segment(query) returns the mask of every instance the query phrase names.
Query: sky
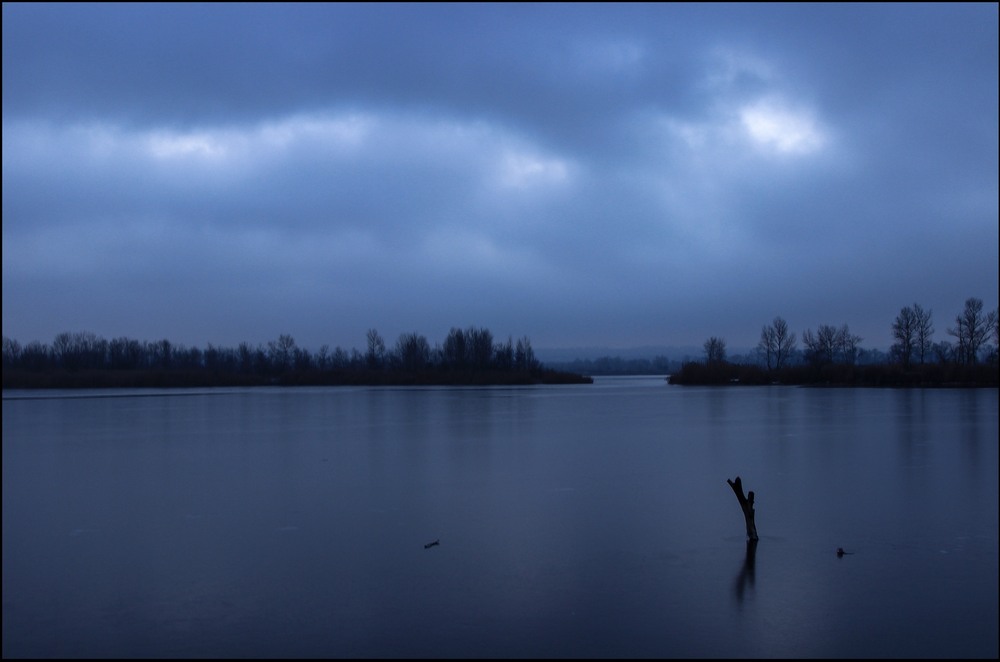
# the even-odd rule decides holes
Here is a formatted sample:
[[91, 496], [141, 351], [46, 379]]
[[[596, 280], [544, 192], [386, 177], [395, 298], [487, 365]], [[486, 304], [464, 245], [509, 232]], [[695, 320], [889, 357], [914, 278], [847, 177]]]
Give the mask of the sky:
[[498, 339], [528, 337], [541, 358], [546, 348], [700, 347], [708, 337], [722, 338], [730, 350], [757, 345], [762, 327], [780, 315], [794, 332], [847, 324], [867, 348], [889, 348], [895, 315], [914, 302], [932, 311], [938, 342], [972, 296], [994, 310], [998, 294], [998, 4], [783, 4], [571, 3], [423, 4], [44, 4], [3, 4], [2, 334], [24, 344], [78, 331], [198, 347], [266, 343], [288, 333], [301, 348], [364, 348], [366, 330], [376, 328], [391, 348], [400, 334], [416, 332], [439, 344], [451, 328], [486, 327]]

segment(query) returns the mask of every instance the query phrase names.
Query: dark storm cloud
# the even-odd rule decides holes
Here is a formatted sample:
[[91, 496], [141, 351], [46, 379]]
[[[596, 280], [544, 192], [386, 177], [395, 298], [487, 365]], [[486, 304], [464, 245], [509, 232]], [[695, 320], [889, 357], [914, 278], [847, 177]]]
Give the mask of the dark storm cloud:
[[969, 295], [995, 306], [997, 295], [997, 10], [995, 5], [357, 4], [7, 4], [3, 6], [3, 188], [4, 334], [27, 342], [68, 330], [167, 338], [193, 344], [259, 342], [289, 331], [304, 345], [361, 345], [365, 328], [376, 326], [389, 338], [413, 330], [439, 341], [452, 325], [483, 324], [499, 335], [528, 333], [538, 346], [694, 343], [721, 334], [734, 346], [753, 345], [761, 325], [780, 313], [797, 330], [847, 322], [874, 348], [888, 345], [888, 327], [899, 308], [917, 301], [936, 311], [941, 332]]

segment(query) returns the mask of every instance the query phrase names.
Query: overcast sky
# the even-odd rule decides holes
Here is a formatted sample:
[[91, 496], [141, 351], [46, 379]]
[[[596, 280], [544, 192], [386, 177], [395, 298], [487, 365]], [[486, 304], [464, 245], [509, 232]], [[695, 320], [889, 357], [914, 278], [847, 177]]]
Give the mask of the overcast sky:
[[902, 307], [916, 303], [932, 310], [938, 341], [971, 296], [996, 309], [998, 288], [998, 4], [453, 4], [3, 4], [3, 22], [3, 334], [22, 342], [49, 342], [62, 331], [175, 342], [190, 346], [258, 344], [290, 333], [301, 347], [364, 348], [366, 329], [376, 328], [391, 347], [402, 332], [416, 332], [439, 344], [451, 327], [485, 326], [499, 339], [528, 336], [535, 348], [700, 345], [710, 336], [722, 337], [731, 349], [756, 345], [763, 325], [781, 315], [795, 332], [846, 323], [867, 348], [888, 348], [891, 323]]

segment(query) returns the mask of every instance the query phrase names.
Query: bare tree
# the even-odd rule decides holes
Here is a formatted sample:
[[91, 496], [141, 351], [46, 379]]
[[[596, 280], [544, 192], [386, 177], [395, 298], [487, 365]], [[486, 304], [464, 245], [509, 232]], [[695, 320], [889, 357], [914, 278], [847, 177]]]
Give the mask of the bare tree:
[[980, 350], [990, 335], [995, 333], [995, 329], [997, 322], [997, 310], [983, 314], [983, 300], [974, 297], [966, 300], [963, 313], [956, 317], [956, 327], [948, 329], [948, 333], [957, 338], [958, 345], [956, 349], [957, 359], [960, 363], [975, 364], [978, 360]]
[[52, 365], [54, 361], [54, 351], [49, 346], [38, 341], [30, 341], [21, 349], [20, 356], [21, 365], [27, 369], [38, 370], [46, 369]]
[[138, 340], [130, 339], [126, 337], [119, 337], [110, 341], [108, 345], [108, 356], [109, 366], [114, 369], [134, 369], [140, 366], [142, 359], [142, 345]]
[[401, 334], [397, 342], [395, 353], [403, 369], [410, 372], [419, 372], [425, 369], [430, 360], [430, 345], [424, 336], [414, 332]]
[[475, 369], [485, 370], [491, 366], [493, 358], [493, 337], [491, 332], [485, 328], [481, 328], [469, 327], [465, 333], [467, 344], [467, 355], [470, 362]]
[[[343, 370], [349, 367], [351, 360], [347, 351], [338, 345], [334, 350], [331, 359], [331, 367], [336, 370]], [[352, 350], [355, 352], [358, 350]]]
[[3, 368], [12, 367], [18, 364], [22, 356], [22, 349], [20, 343], [16, 340], [3, 335], [2, 340], [2, 346]]
[[268, 355], [271, 365], [276, 372], [280, 373], [285, 371], [292, 367], [295, 356], [296, 343], [291, 335], [287, 334], [281, 334], [277, 341], [268, 341]]
[[908, 368], [911, 361], [915, 359], [921, 364], [925, 363], [931, 351], [933, 329], [930, 310], [925, 311], [919, 304], [915, 303], [902, 309], [892, 325], [892, 334], [896, 342], [892, 345], [891, 350], [894, 357], [903, 365], [904, 369]]
[[774, 361], [775, 347], [774, 332], [772, 327], [765, 325], [762, 329], [760, 339], [757, 346], [758, 355], [763, 355], [766, 368], [770, 370], [774, 368]]
[[314, 365], [314, 360], [312, 354], [307, 348], [299, 347], [295, 347], [292, 352], [292, 359], [294, 367], [298, 371], [308, 371], [312, 369]]
[[73, 353], [73, 346], [72, 335], [68, 332], [61, 332], [54, 337], [52, 345], [52, 349], [55, 361], [61, 366], [67, 369], [73, 370], [78, 367], [78, 359]]
[[932, 310], [923, 310], [920, 305], [915, 303], [912, 308], [914, 313], [916, 323], [915, 338], [915, 348], [916, 356], [920, 364], [924, 364], [931, 352], [933, 334], [934, 330], [932, 322]]
[[836, 343], [837, 350], [842, 362], [853, 365], [857, 359], [860, 344], [863, 339], [859, 336], [851, 333], [847, 324], [844, 324], [837, 330]]
[[366, 333], [367, 349], [365, 357], [368, 367], [374, 369], [383, 365], [386, 350], [386, 346], [383, 338], [374, 328], [370, 328]]
[[108, 348], [108, 342], [91, 332], [78, 332], [72, 333], [64, 332], [57, 335], [53, 342], [53, 351], [58, 364], [71, 371], [89, 368], [101, 368], [105, 366]]
[[807, 358], [815, 365], [822, 365], [836, 362], [853, 364], [857, 359], [862, 338], [850, 332], [848, 325], [844, 324], [839, 328], [828, 325], [820, 325], [815, 335], [809, 330], [803, 331], [803, 342], [806, 347]]
[[932, 343], [930, 350], [930, 355], [933, 357], [934, 361], [940, 364], [945, 364], [953, 362], [955, 359], [955, 354], [954, 349], [950, 343], [946, 341], [941, 341], [936, 343]]
[[993, 348], [991, 354], [991, 361], [995, 363], [1000, 359], [1000, 316], [994, 314], [994, 320], [992, 336], [993, 344]]
[[323, 344], [315, 356], [316, 367], [321, 371], [325, 371], [329, 369], [331, 361], [329, 344]]
[[768, 369], [780, 369], [788, 360], [795, 348], [796, 339], [795, 334], [790, 332], [786, 321], [780, 317], [775, 317], [771, 325], [766, 325], [762, 329], [758, 350], [765, 355], [766, 364]]
[[538, 362], [536, 358], [529, 338], [525, 335], [516, 342], [514, 354], [514, 368], [520, 371], [528, 371], [533, 370], [538, 367]]
[[446, 337], [442, 349], [443, 359], [446, 365], [453, 368], [463, 368], [467, 360], [467, 342], [465, 333], [461, 328], [452, 327]]
[[706, 361], [708, 365], [718, 365], [726, 362], [726, 344], [724, 339], [713, 336], [704, 342], [704, 348], [706, 355]]
[[914, 311], [911, 307], [903, 307], [892, 324], [892, 335], [896, 342], [891, 347], [892, 354], [902, 365], [904, 369], [908, 369], [911, 359], [914, 354], [917, 321]]
[[803, 332], [802, 339], [806, 349], [806, 354], [809, 361], [816, 365], [822, 365], [835, 362], [837, 347], [837, 329], [829, 325], [820, 325], [814, 335], [810, 329]]
[[203, 367], [203, 353], [201, 349], [197, 347], [188, 348], [183, 345], [177, 345], [174, 350], [174, 362], [176, 367], [187, 370], [196, 370]]
[[775, 332], [775, 366], [778, 370], [783, 367], [791, 357], [795, 351], [796, 347], [796, 333], [790, 332], [786, 321], [780, 317], [776, 317], [772, 326]]
[[249, 374], [253, 372], [254, 366], [255, 350], [248, 342], [244, 341], [239, 344], [236, 351], [239, 370], [242, 374]]
[[514, 363], [514, 346], [510, 335], [506, 342], [498, 342], [494, 347], [493, 351], [495, 364], [500, 370], [512, 370]]

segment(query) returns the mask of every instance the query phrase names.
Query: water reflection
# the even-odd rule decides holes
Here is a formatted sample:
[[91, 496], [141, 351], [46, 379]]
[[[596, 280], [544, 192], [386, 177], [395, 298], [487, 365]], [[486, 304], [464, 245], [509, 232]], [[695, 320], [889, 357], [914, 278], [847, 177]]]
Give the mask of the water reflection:
[[743, 603], [747, 589], [753, 590], [755, 582], [755, 556], [759, 540], [748, 539], [746, 543], [746, 552], [742, 566], [735, 580], [733, 589], [736, 600], [739, 604]]

